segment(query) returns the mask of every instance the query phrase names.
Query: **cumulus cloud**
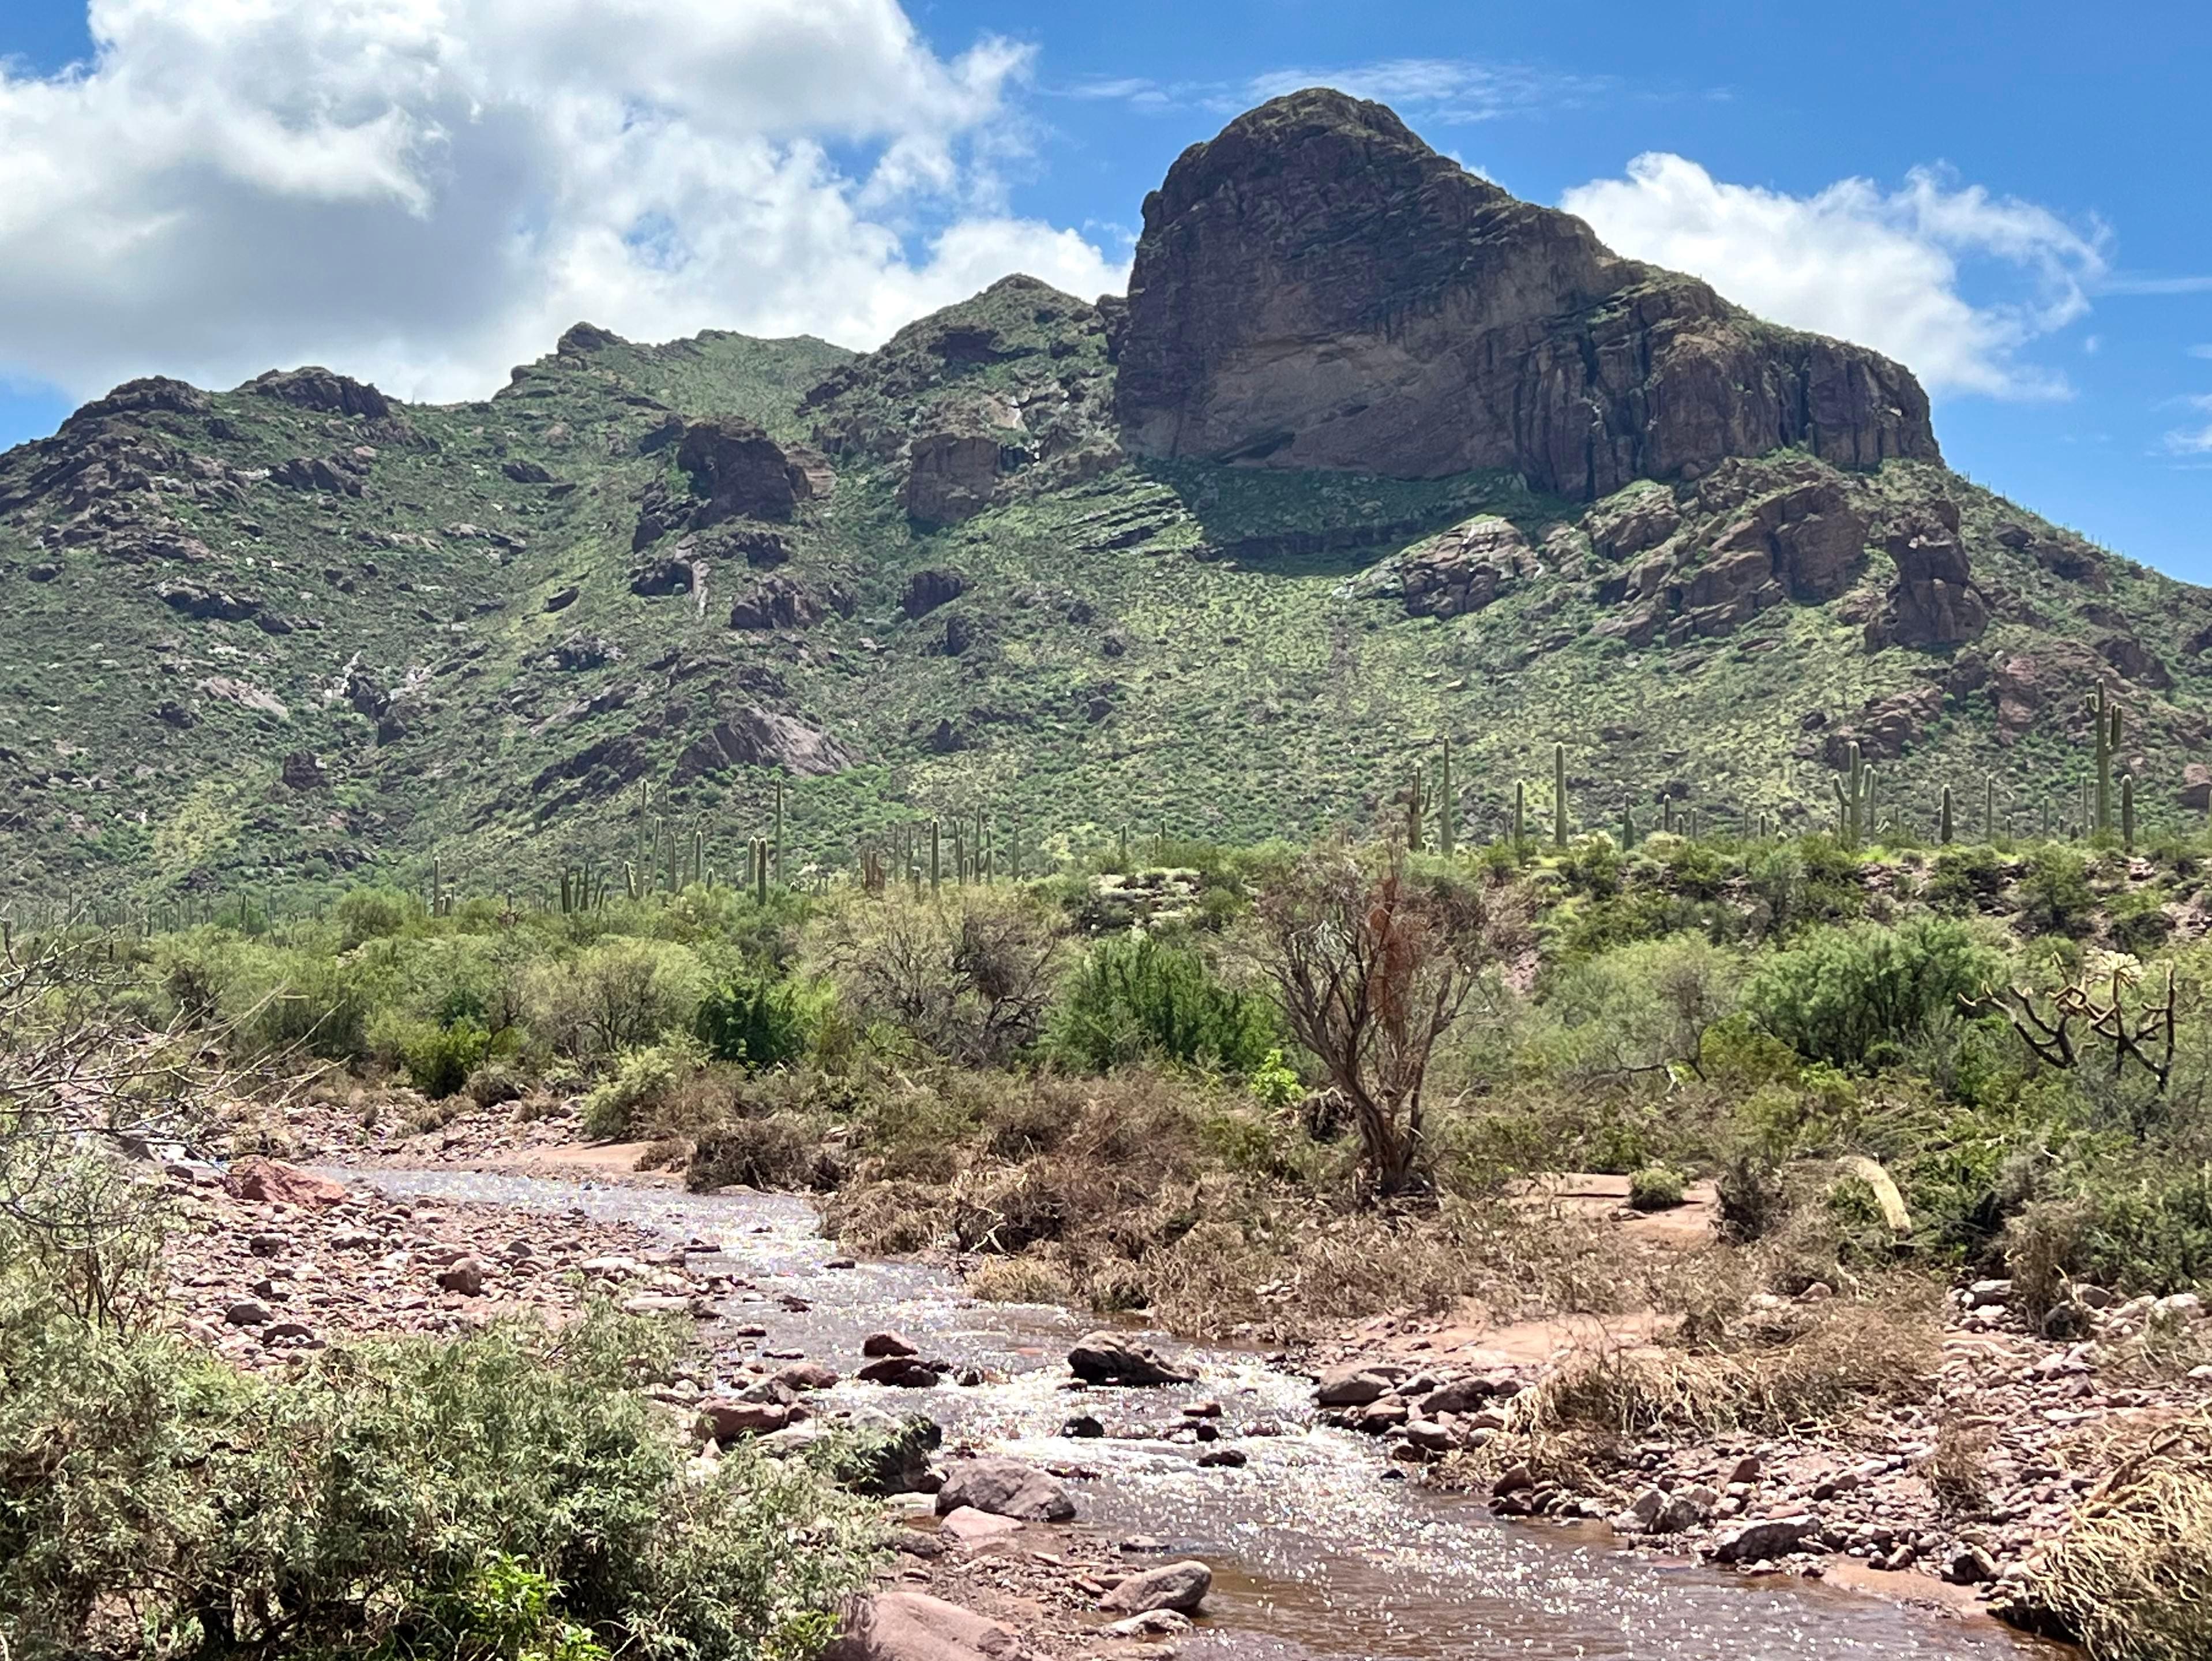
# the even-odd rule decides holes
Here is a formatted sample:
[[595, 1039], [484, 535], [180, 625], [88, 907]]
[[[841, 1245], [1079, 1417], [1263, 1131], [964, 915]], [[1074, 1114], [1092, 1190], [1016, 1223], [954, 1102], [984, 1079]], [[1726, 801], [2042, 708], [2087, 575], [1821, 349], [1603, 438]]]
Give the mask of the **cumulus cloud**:
[[[1910, 366], [1934, 392], [2024, 398], [2064, 396], [2063, 377], [2021, 359], [2023, 348], [2083, 316], [2106, 267], [2103, 230], [2079, 231], [2045, 208], [1956, 183], [1936, 170], [1915, 170], [1900, 190], [1886, 192], [1866, 179], [1846, 179], [1808, 198], [1717, 181], [1700, 165], [1673, 154], [1646, 154], [1630, 163], [1626, 178], [1599, 180], [1568, 191], [1562, 201], [1620, 253], [1703, 277], [1729, 298], [1772, 319], [1870, 345]], [[1969, 278], [1992, 298], [1970, 299], [1964, 289]]]
[[949, 59], [921, 40], [896, 0], [92, 0], [93, 61], [55, 76], [0, 76], [0, 374], [39, 378], [80, 396], [153, 369], [222, 385], [271, 365], [323, 360], [416, 398], [482, 396], [579, 317], [648, 340], [726, 326], [764, 334], [811, 332], [859, 347], [1018, 268], [1086, 297], [1121, 285], [1124, 267], [1078, 233], [1011, 214], [1002, 171], [1022, 146], [1010, 95], [1029, 70], [1028, 49], [991, 38]]

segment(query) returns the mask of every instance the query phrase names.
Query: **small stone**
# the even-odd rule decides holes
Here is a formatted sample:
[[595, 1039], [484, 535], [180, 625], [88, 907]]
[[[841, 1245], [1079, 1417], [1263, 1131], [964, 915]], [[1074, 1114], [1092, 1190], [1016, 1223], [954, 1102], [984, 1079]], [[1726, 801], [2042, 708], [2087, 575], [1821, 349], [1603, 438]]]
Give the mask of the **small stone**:
[[1977, 1585], [1988, 1583], [1996, 1579], [1998, 1568], [1990, 1555], [1980, 1547], [1969, 1544], [1962, 1546], [1954, 1553], [1943, 1565], [1942, 1575], [1946, 1581], [1959, 1585]]
[[1166, 1638], [1182, 1635], [1192, 1631], [1192, 1624], [1187, 1617], [1174, 1609], [1158, 1608], [1112, 1622], [1101, 1630], [1107, 1635], [1120, 1638]]
[[1817, 1529], [1817, 1522], [1810, 1515], [1800, 1515], [1759, 1519], [1735, 1525], [1717, 1536], [1711, 1548], [1712, 1557], [1722, 1562], [1755, 1562], [1784, 1555], [1794, 1550]]
[[242, 1300], [230, 1305], [225, 1314], [225, 1320], [232, 1326], [258, 1326], [267, 1323], [270, 1318], [270, 1311], [263, 1304], [252, 1300]]
[[1732, 1488], [1740, 1485], [1750, 1485], [1759, 1482], [1763, 1471], [1763, 1464], [1760, 1457], [1756, 1453], [1745, 1456], [1738, 1460], [1729, 1471], [1724, 1486]]
[[1097, 1418], [1088, 1415], [1077, 1415], [1067, 1420], [1063, 1425], [1060, 1433], [1062, 1437], [1072, 1439], [1091, 1439], [1103, 1438], [1105, 1434], [1104, 1427]]
[[935, 1387], [939, 1381], [939, 1373], [926, 1363], [912, 1357], [893, 1354], [868, 1362], [854, 1375], [861, 1381], [902, 1389], [924, 1389]]
[[484, 1271], [482, 1264], [473, 1256], [463, 1256], [436, 1275], [437, 1284], [444, 1290], [468, 1297], [481, 1296], [484, 1289]]
[[1217, 1446], [1200, 1455], [1196, 1462], [1199, 1466], [1206, 1468], [1243, 1468], [1248, 1463], [1248, 1457], [1243, 1451], [1231, 1447], [1220, 1447]]
[[1166, 1360], [1151, 1348], [1121, 1334], [1102, 1330], [1085, 1335], [1071, 1348], [1066, 1360], [1074, 1376], [1089, 1384], [1138, 1387], [1194, 1382], [1196, 1372]]
[[918, 1354], [918, 1347], [898, 1333], [884, 1330], [870, 1334], [862, 1340], [861, 1352], [865, 1358], [910, 1358]]

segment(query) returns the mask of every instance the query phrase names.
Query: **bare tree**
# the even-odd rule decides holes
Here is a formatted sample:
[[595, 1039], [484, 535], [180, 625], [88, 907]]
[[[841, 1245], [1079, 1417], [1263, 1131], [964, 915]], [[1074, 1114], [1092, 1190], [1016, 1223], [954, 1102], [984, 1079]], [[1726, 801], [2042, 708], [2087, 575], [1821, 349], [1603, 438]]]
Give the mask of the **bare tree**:
[[1461, 1018], [1488, 972], [1526, 940], [1526, 908], [1510, 890], [1472, 886], [1454, 879], [1417, 879], [1396, 856], [1374, 872], [1347, 853], [1307, 855], [1259, 901], [1258, 956], [1292, 1033], [1319, 1059], [1358, 1129], [1371, 1178], [1381, 1193], [1398, 1194], [1419, 1180], [1425, 1164], [1424, 1086], [1435, 1047]]
[[11, 939], [0, 952], [0, 1255], [16, 1250], [44, 1265], [52, 1284], [83, 1318], [123, 1319], [126, 1289], [143, 1287], [155, 1250], [158, 1186], [143, 1181], [143, 1159], [167, 1150], [196, 1152], [211, 1138], [210, 1104], [228, 1086], [204, 1033], [149, 1029], [115, 1011], [129, 975], [100, 945], [64, 940], [27, 944]]

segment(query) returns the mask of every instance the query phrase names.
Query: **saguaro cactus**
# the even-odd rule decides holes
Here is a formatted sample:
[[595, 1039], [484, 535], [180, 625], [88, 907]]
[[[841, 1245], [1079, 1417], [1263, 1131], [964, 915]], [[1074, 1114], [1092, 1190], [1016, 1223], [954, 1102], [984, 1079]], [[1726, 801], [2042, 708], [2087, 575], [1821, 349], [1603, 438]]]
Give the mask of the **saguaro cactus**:
[[1455, 850], [1456, 800], [1453, 785], [1451, 745], [1449, 735], [1443, 737], [1439, 777], [1436, 793], [1438, 810], [1438, 852], [1447, 859], [1452, 857]]
[[1564, 850], [1568, 845], [1568, 805], [1564, 744], [1555, 742], [1553, 758], [1554, 799], [1553, 803], [1553, 847]]
[[1871, 772], [1863, 764], [1860, 745], [1855, 741], [1849, 745], [1846, 769], [1832, 781], [1838, 805], [1839, 840], [1848, 848], [1857, 848], [1866, 830], [1869, 828], [1872, 788]]
[[1516, 848], [1526, 842], [1526, 793], [1525, 781], [1516, 780], [1513, 814], [1513, 842]]
[[1942, 788], [1941, 801], [1938, 837], [1941, 844], [1948, 845], [1953, 842], [1954, 831], [1953, 793], [1950, 786], [1947, 784]]
[[2131, 856], [2134, 851], [2136, 837], [2136, 812], [2132, 775], [2123, 776], [2121, 782], [2121, 822], [2124, 850]]
[[2109, 834], [2112, 828], [2112, 761], [2122, 742], [2123, 720], [2121, 706], [2115, 701], [2108, 701], [2104, 686], [2100, 682], [2090, 703], [2095, 739], [2095, 830], [2100, 834]]

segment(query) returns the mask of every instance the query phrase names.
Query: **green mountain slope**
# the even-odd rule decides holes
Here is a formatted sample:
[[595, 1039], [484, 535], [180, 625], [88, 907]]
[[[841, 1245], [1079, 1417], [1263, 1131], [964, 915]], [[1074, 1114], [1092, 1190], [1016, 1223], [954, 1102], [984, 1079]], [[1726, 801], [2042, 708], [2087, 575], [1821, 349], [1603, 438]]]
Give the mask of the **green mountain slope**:
[[1945, 782], [1977, 830], [1985, 779], [2020, 827], [2078, 816], [2092, 689], [2102, 683], [2129, 708], [2124, 753], [2150, 825], [2202, 815], [2212, 679], [2212, 595], [2110, 555], [1923, 459], [1850, 472], [1796, 447], [1698, 466], [1585, 503], [1534, 493], [1516, 472], [1419, 478], [1129, 455], [1114, 413], [1115, 356], [1127, 317], [1013, 277], [859, 358], [819, 342], [710, 335], [641, 347], [581, 326], [485, 403], [410, 407], [320, 369], [265, 377], [226, 393], [134, 381], [0, 464], [0, 872], [18, 892], [145, 894], [323, 884], [371, 865], [413, 874], [435, 856], [473, 886], [538, 891], [572, 859], [620, 860], [647, 818], [702, 837], [708, 862], [732, 871], [784, 791], [792, 868], [848, 863], [862, 838], [918, 818], [985, 814], [1028, 850], [1132, 829], [1247, 839], [1388, 817], [1411, 766], [1450, 737], [1467, 836], [1499, 834], [1518, 778], [1547, 825], [1552, 744], [1565, 743], [1577, 824], [1656, 824], [1664, 799], [1717, 826], [1753, 812], [1802, 827], [1831, 816], [1830, 773], [1856, 737], [1879, 769], [1881, 805], [1925, 835]]

